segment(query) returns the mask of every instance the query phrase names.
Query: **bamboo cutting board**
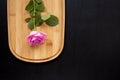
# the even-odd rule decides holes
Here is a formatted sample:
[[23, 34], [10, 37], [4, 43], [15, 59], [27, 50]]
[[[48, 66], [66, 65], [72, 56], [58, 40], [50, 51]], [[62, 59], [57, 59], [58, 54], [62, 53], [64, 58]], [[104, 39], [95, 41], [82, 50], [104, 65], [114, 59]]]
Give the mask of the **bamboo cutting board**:
[[43, 0], [44, 3], [46, 7], [45, 11], [43, 12], [50, 12], [52, 14], [53, 14], [59, 18], [59, 24], [55, 27], [50, 27], [45, 24], [44, 24], [40, 27], [37, 28], [37, 31], [42, 31], [48, 34], [47, 41], [46, 39], [45, 43], [36, 47], [31, 47], [31, 46], [27, 44], [27, 37], [31, 31], [27, 26], [28, 25], [25, 21], [25, 17], [26, 19], [29, 15], [30, 14], [26, 11], [25, 10], [26, 5], [28, 4], [29, 0], [7, 0], [7, 5], [8, 27], [8, 32], [9, 46], [11, 51], [15, 57], [21, 60], [28, 62], [38, 63], [41, 62], [46, 62], [54, 59], [59, 56], [63, 48], [64, 42], [64, 38], [65, 16], [65, 1], [63, 0]]

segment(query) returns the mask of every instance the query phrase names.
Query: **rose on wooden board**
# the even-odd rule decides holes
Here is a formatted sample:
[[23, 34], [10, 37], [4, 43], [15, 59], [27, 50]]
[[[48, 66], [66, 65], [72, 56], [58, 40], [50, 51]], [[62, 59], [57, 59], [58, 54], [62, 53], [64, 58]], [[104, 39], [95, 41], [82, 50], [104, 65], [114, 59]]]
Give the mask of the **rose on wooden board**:
[[27, 39], [27, 43], [31, 45], [36, 45], [34, 46], [41, 44], [43, 44], [45, 41], [47, 37], [47, 34], [43, 32], [38, 32], [36, 27], [40, 27], [43, 23], [45, 23], [49, 26], [53, 26], [52, 27], [57, 25], [59, 22], [58, 18], [55, 16], [49, 13], [46, 13], [46, 14], [42, 16], [41, 13], [44, 12], [45, 8], [45, 5], [44, 5], [42, 0], [30, 0], [26, 7], [25, 6], [25, 10], [29, 12], [30, 15], [31, 16], [25, 19], [26, 23], [28, 23], [28, 28], [33, 31], [28, 35]]

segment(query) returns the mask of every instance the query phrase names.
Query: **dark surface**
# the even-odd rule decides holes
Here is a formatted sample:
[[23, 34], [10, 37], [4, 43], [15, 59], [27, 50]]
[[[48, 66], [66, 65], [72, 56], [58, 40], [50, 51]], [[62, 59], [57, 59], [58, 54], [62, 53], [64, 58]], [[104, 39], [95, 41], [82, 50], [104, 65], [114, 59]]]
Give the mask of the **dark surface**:
[[65, 0], [66, 2], [66, 21], [65, 44], [64, 49], [61, 55], [56, 59], [50, 62], [39, 64], [35, 64], [23, 62], [15, 58], [10, 51], [8, 46], [7, 23], [7, 14], [6, 9], [7, 5], [6, 4], [7, 0], [0, 0], [0, 51], [1, 49], [0, 56], [0, 80], [120, 80], [119, 76], [120, 70], [120, 0]]

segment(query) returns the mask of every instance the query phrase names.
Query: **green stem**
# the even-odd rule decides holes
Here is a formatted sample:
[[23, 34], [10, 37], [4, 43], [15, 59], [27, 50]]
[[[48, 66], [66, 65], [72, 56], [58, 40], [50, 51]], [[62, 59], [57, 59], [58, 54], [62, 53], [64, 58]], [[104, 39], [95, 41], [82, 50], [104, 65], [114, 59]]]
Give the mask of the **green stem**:
[[[36, 15], [35, 12], [36, 14], [36, 9], [35, 0], [33, 0], [34, 7], [34, 11], [33, 16], [37, 16]], [[37, 30], [35, 24], [36, 23], [35, 20], [35, 18], [33, 22], [34, 22], [34, 30]]]

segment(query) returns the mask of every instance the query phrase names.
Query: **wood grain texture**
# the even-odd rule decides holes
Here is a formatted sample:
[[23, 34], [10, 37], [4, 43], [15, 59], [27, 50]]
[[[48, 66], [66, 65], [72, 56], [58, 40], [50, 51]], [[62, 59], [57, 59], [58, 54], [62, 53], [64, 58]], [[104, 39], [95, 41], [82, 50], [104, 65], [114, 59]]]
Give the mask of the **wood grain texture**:
[[50, 27], [45, 24], [44, 24], [40, 27], [37, 28], [38, 31], [42, 31], [48, 34], [48, 36], [46, 42], [44, 44], [34, 47], [31, 46], [26, 43], [27, 39], [27, 37], [31, 31], [27, 26], [27, 23], [23, 20], [29, 16], [29, 14], [26, 10], [25, 12], [25, 6], [28, 4], [29, 0], [7, 0], [7, 5], [8, 25], [8, 29], [9, 45], [10, 49], [14, 56], [21, 60], [29, 62], [35, 62], [33, 63], [42, 62], [46, 62], [54, 59], [58, 56], [59, 56], [63, 48], [64, 42], [64, 30], [65, 24], [64, 26], [65, 18], [65, 1], [63, 0], [43, 0], [44, 3], [46, 7], [45, 11], [42, 14], [49, 12], [53, 14], [59, 18], [59, 25], [58, 25], [55, 27]]

